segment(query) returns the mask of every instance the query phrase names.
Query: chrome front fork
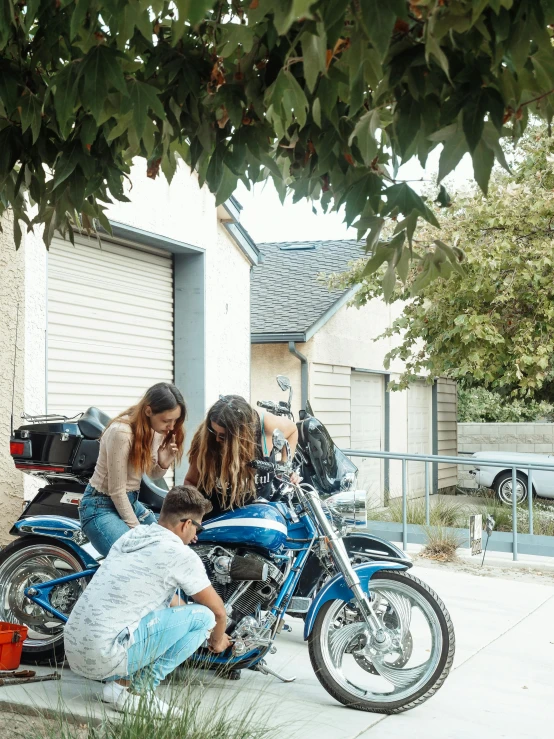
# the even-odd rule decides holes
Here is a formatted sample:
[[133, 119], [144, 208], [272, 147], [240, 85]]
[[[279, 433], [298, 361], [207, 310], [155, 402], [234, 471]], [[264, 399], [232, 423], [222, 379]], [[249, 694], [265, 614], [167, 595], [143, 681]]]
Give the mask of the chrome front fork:
[[351, 590], [360, 608], [362, 616], [367, 624], [374, 639], [378, 643], [386, 639], [381, 622], [375, 613], [371, 602], [368, 596], [363, 590], [358, 576], [351, 563], [343, 541], [326, 516], [317, 492], [302, 490], [303, 495], [306, 499], [312, 512], [318, 523], [321, 531], [327, 538], [332, 556], [338, 568], [343, 575], [348, 586]]

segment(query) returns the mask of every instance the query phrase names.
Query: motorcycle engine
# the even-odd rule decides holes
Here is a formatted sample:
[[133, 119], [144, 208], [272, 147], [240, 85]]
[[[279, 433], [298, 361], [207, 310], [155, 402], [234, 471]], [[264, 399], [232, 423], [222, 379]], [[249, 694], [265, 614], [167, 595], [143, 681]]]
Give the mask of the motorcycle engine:
[[[277, 594], [285, 576], [271, 560], [251, 551], [229, 549], [216, 545], [196, 545], [193, 550], [200, 556], [212, 585], [224, 602], [228, 617], [228, 631], [246, 617], [257, 616], [260, 610], [267, 610]], [[260, 579], [248, 579], [248, 569]]]

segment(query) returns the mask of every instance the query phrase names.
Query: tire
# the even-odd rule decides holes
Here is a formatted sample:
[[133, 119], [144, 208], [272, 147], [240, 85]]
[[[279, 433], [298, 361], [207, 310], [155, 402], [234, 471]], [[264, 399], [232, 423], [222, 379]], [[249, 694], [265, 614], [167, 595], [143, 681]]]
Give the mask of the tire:
[[[432, 621], [431, 650], [424, 650], [425, 642], [418, 646], [418, 634], [410, 630], [413, 609], [409, 610], [408, 624], [398, 643], [405, 643], [408, 654], [403, 661], [397, 658], [385, 665], [384, 658], [398, 652], [398, 649], [391, 649], [389, 653], [382, 652], [381, 674], [374, 666], [377, 660], [370, 655], [360, 658], [361, 650], [354, 652], [352, 645], [355, 641], [362, 642], [362, 649], [370, 650], [371, 646], [365, 626], [359, 617], [349, 623], [343, 623], [336, 627], [338, 613], [353, 612], [348, 603], [336, 600], [327, 602], [320, 609], [309, 638], [309, 652], [312, 666], [318, 679], [327, 692], [339, 702], [353, 709], [378, 713], [393, 714], [409, 710], [425, 702], [442, 686], [452, 666], [455, 649], [455, 639], [452, 621], [444, 605], [431, 588], [414, 576], [396, 571], [379, 571], [371, 578], [369, 589], [374, 604], [378, 608], [385, 593], [403, 611], [403, 603], [412, 597], [424, 610], [427, 618]], [[352, 680], [368, 679], [357, 676], [362, 671], [379, 686], [387, 679], [382, 673], [392, 674], [400, 683], [400, 692], [385, 692], [368, 690], [366, 685], [360, 688]], [[343, 676], [343, 658], [350, 654], [356, 664], [355, 678]], [[382, 623], [401, 624], [390, 603], [383, 612]], [[429, 654], [424, 675], [421, 664], [409, 665], [413, 653]], [[413, 672], [415, 684], [403, 688], [402, 683]], [[336, 665], [336, 656], [341, 649], [340, 665]], [[343, 628], [349, 628], [350, 635], [345, 638]], [[402, 674], [402, 669], [407, 663], [407, 670]], [[338, 638], [333, 641], [333, 634], [339, 634]], [[396, 633], [390, 627], [388, 633]], [[363, 658], [367, 664], [363, 666]]]
[[[50, 537], [26, 536], [11, 543], [0, 552], [0, 620], [26, 625], [29, 629], [28, 636], [23, 645], [22, 661], [28, 664], [38, 664], [43, 663], [60, 664], [64, 658], [63, 625], [60, 621], [24, 596], [23, 590], [34, 583], [43, 582], [84, 570], [86, 566], [70, 547]], [[51, 593], [51, 600], [58, 610], [69, 615], [74, 604], [86, 586], [85, 579], [79, 579], [60, 586]]]
[[[497, 477], [494, 484], [494, 488], [496, 496], [500, 503], [512, 506], [512, 472], [504, 472]], [[518, 500], [518, 505], [523, 503], [527, 500], [528, 490], [528, 483], [527, 476], [518, 471], [516, 478], [516, 488]]]

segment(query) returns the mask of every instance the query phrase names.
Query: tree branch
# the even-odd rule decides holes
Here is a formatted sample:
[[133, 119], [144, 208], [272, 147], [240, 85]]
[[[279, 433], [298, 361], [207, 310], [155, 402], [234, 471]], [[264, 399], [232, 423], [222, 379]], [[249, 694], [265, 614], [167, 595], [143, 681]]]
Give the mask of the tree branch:
[[541, 100], [542, 99], [548, 96], [553, 93], [554, 93], [554, 88], [547, 92], [536, 97], [530, 100], [526, 101], [520, 105], [520, 109], [525, 106]]

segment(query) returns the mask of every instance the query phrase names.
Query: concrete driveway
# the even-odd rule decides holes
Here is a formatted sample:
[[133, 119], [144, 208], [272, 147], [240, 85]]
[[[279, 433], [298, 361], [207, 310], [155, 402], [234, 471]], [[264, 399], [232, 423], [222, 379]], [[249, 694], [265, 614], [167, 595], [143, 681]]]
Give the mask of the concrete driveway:
[[[202, 703], [209, 711], [217, 701], [226, 703], [228, 711], [239, 714], [247, 707], [255, 706], [259, 717], [275, 728], [277, 737], [312, 739], [391, 739], [405, 736], [411, 739], [466, 739], [470, 737], [493, 739], [535, 739], [552, 736], [554, 721], [554, 579], [550, 574], [541, 582], [527, 582], [497, 577], [480, 577], [447, 568], [414, 568], [413, 572], [428, 583], [440, 594], [450, 611], [456, 630], [457, 648], [454, 668], [441, 690], [425, 704], [409, 712], [395, 716], [385, 716], [354, 711], [337, 704], [321, 687], [311, 668], [307, 647], [302, 638], [302, 622], [291, 618], [292, 632], [283, 634], [278, 642], [278, 653], [268, 659], [268, 666], [286, 675], [297, 675], [296, 683], [284, 684], [271, 677], [247, 671], [238, 682], [209, 678], [200, 671], [197, 677], [204, 683], [205, 694]], [[54, 709], [62, 703], [80, 721], [99, 711], [95, 697], [99, 692], [97, 684], [86, 682], [65, 669], [61, 682], [0, 688], [0, 708], [25, 712], [29, 707]]]

